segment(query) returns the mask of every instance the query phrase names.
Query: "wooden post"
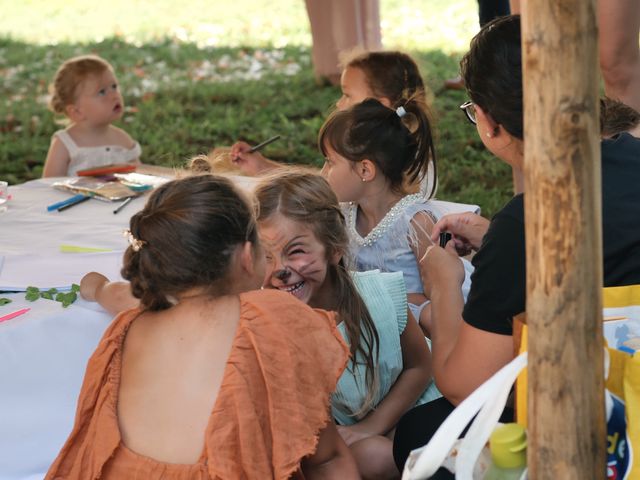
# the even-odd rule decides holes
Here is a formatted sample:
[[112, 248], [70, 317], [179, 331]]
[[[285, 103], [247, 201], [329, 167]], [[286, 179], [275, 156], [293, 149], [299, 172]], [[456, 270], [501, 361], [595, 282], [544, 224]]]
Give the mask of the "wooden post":
[[529, 479], [603, 479], [605, 474], [605, 432], [603, 386], [601, 202], [600, 151], [598, 109], [598, 60], [596, 14], [596, 0], [528, 0], [523, 3], [522, 28], [525, 121], [525, 198], [527, 265], [527, 317], [529, 325], [528, 455]]

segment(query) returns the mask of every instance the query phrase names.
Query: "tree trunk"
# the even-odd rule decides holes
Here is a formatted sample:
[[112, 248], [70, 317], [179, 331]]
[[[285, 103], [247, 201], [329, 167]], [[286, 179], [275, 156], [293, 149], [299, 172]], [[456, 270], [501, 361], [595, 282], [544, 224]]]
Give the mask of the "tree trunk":
[[525, 122], [525, 199], [527, 266], [527, 307], [529, 358], [529, 432], [528, 468], [531, 479], [603, 479], [605, 474], [605, 431], [603, 385], [601, 191], [596, 8], [596, 0], [529, 0], [523, 3], [523, 58]]

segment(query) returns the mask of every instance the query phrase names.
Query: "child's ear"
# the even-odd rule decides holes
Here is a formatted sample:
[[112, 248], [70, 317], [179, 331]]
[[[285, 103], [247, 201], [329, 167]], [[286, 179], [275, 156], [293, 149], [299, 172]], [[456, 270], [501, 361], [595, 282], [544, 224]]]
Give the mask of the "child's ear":
[[499, 130], [499, 126], [497, 122], [493, 119], [491, 115], [484, 111], [480, 106], [474, 105], [476, 117], [481, 123], [488, 126], [488, 131], [484, 133], [490, 136], [497, 134]]
[[329, 262], [332, 265], [338, 265], [343, 256], [343, 253], [338, 250], [336, 250], [330, 255]]
[[230, 283], [235, 291], [243, 291], [259, 289], [264, 283], [264, 270], [258, 265], [263, 264], [256, 256], [262, 255], [262, 251], [254, 244], [247, 240], [244, 244], [238, 246], [234, 253], [234, 260], [232, 266], [232, 272], [229, 277]]
[[254, 246], [251, 242], [247, 241], [240, 247], [240, 251], [238, 255], [239, 265], [244, 272], [245, 273], [251, 276], [254, 273], [255, 267], [254, 263], [255, 255], [259, 253], [255, 250]]
[[377, 171], [377, 167], [375, 163], [368, 159], [364, 159], [357, 163], [357, 171], [361, 179], [365, 182], [369, 182], [376, 178]]
[[392, 103], [390, 99], [386, 97], [380, 97], [378, 99], [380, 103], [388, 108], [392, 108]]
[[80, 120], [81, 120], [81, 113], [77, 106], [74, 104], [69, 104], [65, 106], [65, 112], [68, 118], [74, 123]]

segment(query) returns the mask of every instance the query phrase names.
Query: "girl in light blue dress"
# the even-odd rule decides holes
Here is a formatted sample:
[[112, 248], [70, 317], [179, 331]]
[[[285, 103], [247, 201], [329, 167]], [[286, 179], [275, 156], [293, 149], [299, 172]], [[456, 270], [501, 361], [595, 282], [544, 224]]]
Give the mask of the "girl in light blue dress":
[[[403, 272], [410, 308], [428, 337], [430, 329], [430, 309], [418, 263], [431, 243], [430, 236], [434, 224], [445, 212], [444, 203], [432, 200], [434, 188], [426, 195], [422, 193], [410, 193], [409, 186], [418, 182], [437, 185], [435, 152], [428, 114], [423, 101], [415, 96], [404, 101], [402, 106], [392, 109], [373, 99], [368, 99], [344, 111], [335, 111], [320, 129], [318, 144], [326, 160], [322, 172], [342, 204], [350, 241], [350, 251], [355, 260], [355, 268], [359, 271], [378, 269], [384, 272]], [[465, 298], [470, 286], [471, 264], [465, 261], [466, 278], [463, 287]], [[426, 180], [431, 171], [434, 178]]]
[[343, 216], [335, 195], [326, 181], [318, 175], [300, 171], [284, 171], [264, 180], [255, 190], [259, 236], [267, 258], [265, 288], [276, 288], [290, 293], [311, 306], [336, 312], [337, 327], [351, 349], [351, 359], [331, 399], [332, 412], [339, 430], [355, 457], [362, 476], [366, 478], [397, 478], [399, 473], [393, 461], [392, 442], [395, 425], [401, 415], [411, 407], [439, 397], [431, 376], [431, 356], [426, 340], [408, 309], [406, 288], [402, 273], [383, 273], [376, 271], [349, 273], [345, 256], [348, 249], [348, 239]]

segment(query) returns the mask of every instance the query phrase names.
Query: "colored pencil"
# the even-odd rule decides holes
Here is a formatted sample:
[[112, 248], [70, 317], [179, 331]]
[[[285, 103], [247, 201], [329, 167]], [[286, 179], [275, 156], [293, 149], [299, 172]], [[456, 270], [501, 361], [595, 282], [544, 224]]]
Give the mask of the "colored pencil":
[[113, 209], [113, 214], [117, 214], [118, 213], [131, 202], [134, 198], [134, 196], [126, 198], [114, 211]]
[[68, 203], [57, 209], [58, 212], [60, 212], [70, 208], [74, 206], [89, 200], [91, 199], [92, 195], [84, 195], [80, 198], [74, 201], [75, 202]]
[[256, 145], [249, 149], [248, 153], [252, 153], [261, 149], [280, 138], [280, 135], [276, 135]]
[[78, 194], [76, 195], [68, 198], [62, 201], [55, 203], [51, 205], [47, 206], [47, 211], [51, 211], [56, 210], [66, 205], [74, 202], [85, 197], [86, 196], [82, 194]]
[[31, 308], [24, 308], [22, 309], [0, 317], [0, 322], [3, 322], [14, 318], [26, 313], [31, 310], [29, 309]]

